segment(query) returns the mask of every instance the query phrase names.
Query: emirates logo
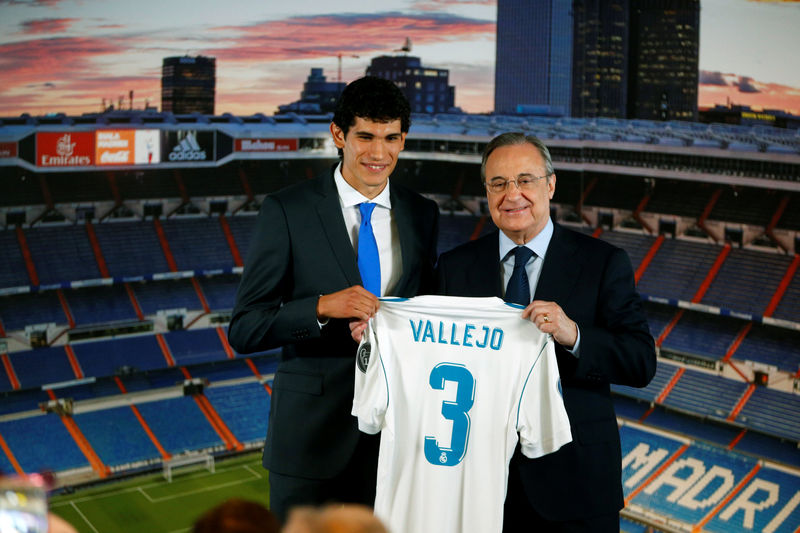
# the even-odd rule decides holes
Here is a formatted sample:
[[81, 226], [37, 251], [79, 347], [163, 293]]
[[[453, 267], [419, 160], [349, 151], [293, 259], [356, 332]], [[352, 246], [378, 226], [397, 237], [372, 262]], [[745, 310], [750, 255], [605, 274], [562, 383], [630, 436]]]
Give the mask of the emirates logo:
[[64, 157], [70, 157], [73, 153], [76, 143], [71, 142], [71, 134], [66, 134], [59, 138], [57, 142], [56, 150], [58, 155]]

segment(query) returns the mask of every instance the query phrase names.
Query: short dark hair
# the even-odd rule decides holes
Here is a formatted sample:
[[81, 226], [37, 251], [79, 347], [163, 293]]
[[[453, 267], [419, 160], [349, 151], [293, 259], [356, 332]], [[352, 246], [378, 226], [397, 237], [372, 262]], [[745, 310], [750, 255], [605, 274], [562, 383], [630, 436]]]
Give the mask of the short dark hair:
[[487, 145], [483, 152], [480, 173], [481, 171], [481, 181], [485, 182], [486, 178], [485, 171], [486, 164], [489, 157], [494, 150], [503, 146], [530, 144], [536, 148], [540, 153], [545, 163], [545, 170], [548, 177], [546, 181], [550, 181], [549, 176], [554, 175], [554, 170], [550, 153], [545, 144], [537, 137], [519, 132], [507, 132], [494, 137]]
[[346, 135], [350, 127], [354, 125], [357, 117], [371, 120], [377, 122], [391, 122], [399, 119], [401, 123], [401, 132], [408, 133], [410, 126], [410, 105], [405, 96], [395, 83], [389, 80], [370, 76], [366, 76], [353, 81], [347, 85], [338, 99], [333, 117], [333, 121]]

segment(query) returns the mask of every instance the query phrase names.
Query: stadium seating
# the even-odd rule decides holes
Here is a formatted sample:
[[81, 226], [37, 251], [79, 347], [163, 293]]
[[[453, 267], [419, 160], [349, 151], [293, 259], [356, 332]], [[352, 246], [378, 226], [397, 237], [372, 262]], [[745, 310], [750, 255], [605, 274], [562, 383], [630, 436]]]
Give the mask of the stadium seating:
[[204, 328], [203, 329], [175, 331], [163, 334], [176, 365], [190, 365], [226, 359], [227, 357], [216, 328]]
[[[64, 471], [88, 466], [87, 459], [82, 453], [57, 414], [41, 414], [36, 416], [32, 416], [5, 421], [0, 421], [0, 433], [24, 472], [57, 471]], [[52, 444], [58, 442], [58, 447]]]
[[223, 443], [197, 405], [191, 397], [185, 396], [181, 397], [136, 404], [142, 415], [163, 447], [171, 454], [177, 454], [199, 449], [221, 447]]
[[24, 258], [21, 251], [16, 232], [12, 229], [0, 230], [0, 248], [4, 252], [0, 257], [0, 288], [24, 286], [30, 284], [30, 279], [27, 272]]
[[749, 401], [745, 405], [737, 417], [738, 421], [752, 428], [795, 441], [800, 441], [800, 402], [800, 396], [762, 387], [757, 387]]
[[666, 238], [638, 283], [638, 291], [644, 294], [678, 299], [687, 301], [691, 301], [708, 273], [720, 251], [721, 247], [698, 242]]
[[735, 358], [759, 362], [793, 373], [800, 371], [800, 332], [776, 327], [761, 325], [755, 325], [749, 332], [735, 353]]
[[230, 249], [227, 243], [218, 217], [210, 217], [205, 216], [198, 218], [175, 218], [163, 220], [162, 224], [170, 249], [176, 263], [178, 270], [210, 270], [231, 268], [234, 264]]
[[662, 348], [675, 350], [684, 353], [688, 353], [713, 359], [720, 360], [725, 356], [731, 344], [744, 325], [744, 321], [728, 317], [710, 315], [705, 313], [686, 311], [669, 334], [662, 343]]
[[204, 393], [219, 414], [240, 442], [247, 443], [257, 442], [265, 439], [270, 401], [270, 397], [263, 385], [257, 382], [250, 382], [235, 385], [213, 386], [206, 388]]
[[198, 279], [210, 310], [213, 311], [230, 311], [234, 308], [236, 292], [238, 288], [240, 276], [231, 274], [222, 274], [222, 275], [206, 277]]
[[703, 303], [747, 313], [762, 314], [772, 298], [791, 261], [788, 256], [733, 248], [701, 301]]
[[604, 231], [600, 236], [601, 239], [625, 250], [629, 256], [633, 269], [636, 269], [650, 249], [656, 238], [642, 233], [636, 233], [616, 231]]
[[256, 219], [254, 214], [243, 214], [239, 216], [230, 217], [226, 218], [240, 254], [243, 260], [247, 257], [252, 237]]
[[150, 440], [129, 406], [125, 406], [78, 414], [73, 417], [76, 423], [104, 464], [111, 467], [127, 465], [156, 458], [160, 455], [155, 446]]
[[123, 284], [116, 285], [65, 290], [64, 294], [70, 311], [76, 325], [79, 326], [137, 320], [136, 312]]
[[61, 326], [68, 325], [67, 316], [62, 308], [57, 291], [44, 291], [40, 292], [16, 294], [0, 297], [0, 318], [6, 331], [24, 330], [26, 325], [45, 324], [51, 323]]
[[111, 276], [118, 277], [132, 277], [155, 273], [170, 272], [154, 226], [152, 221], [127, 221], [102, 224], [95, 225], [95, 231], [98, 241]]
[[75, 371], [71, 366], [64, 346], [55, 346], [25, 351], [9, 353], [8, 356], [15, 373], [23, 389], [37, 387], [43, 384], [49, 384], [73, 380], [77, 378]]
[[96, 259], [86, 232], [86, 226], [80, 225], [41, 226], [24, 230], [27, 242], [40, 283], [45, 285], [75, 280], [95, 279], [101, 277], [98, 268]]
[[167, 363], [154, 335], [144, 335], [123, 337], [116, 339], [101, 340], [73, 344], [73, 350], [85, 376], [100, 377], [110, 376], [138, 371], [142, 372], [166, 367]]

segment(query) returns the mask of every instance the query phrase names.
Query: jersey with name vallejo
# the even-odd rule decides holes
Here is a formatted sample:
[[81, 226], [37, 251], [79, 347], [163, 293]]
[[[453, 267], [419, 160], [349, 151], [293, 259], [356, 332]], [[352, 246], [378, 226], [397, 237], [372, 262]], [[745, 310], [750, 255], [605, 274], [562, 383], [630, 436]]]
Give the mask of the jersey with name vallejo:
[[358, 351], [353, 415], [358, 417], [359, 428], [366, 433], [381, 433], [375, 513], [396, 533], [501, 532], [508, 471], [508, 465], [519, 438], [522, 452], [531, 459], [555, 451], [573, 439], [560, 391], [560, 378], [552, 340], [531, 322], [521, 318], [521, 308], [496, 298], [422, 296], [410, 299], [383, 299], [376, 315], [370, 321]]

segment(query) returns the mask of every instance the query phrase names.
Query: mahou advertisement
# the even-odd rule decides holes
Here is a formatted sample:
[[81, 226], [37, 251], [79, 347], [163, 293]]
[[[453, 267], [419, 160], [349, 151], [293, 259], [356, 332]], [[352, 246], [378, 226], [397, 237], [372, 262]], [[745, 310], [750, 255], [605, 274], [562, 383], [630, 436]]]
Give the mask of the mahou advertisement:
[[94, 164], [95, 150], [95, 132], [44, 132], [36, 134], [36, 165], [42, 167], [79, 167], [90, 166]]
[[278, 139], [256, 138], [240, 138], [235, 141], [236, 152], [272, 152], [297, 151], [297, 147], [298, 143], [297, 139]]

